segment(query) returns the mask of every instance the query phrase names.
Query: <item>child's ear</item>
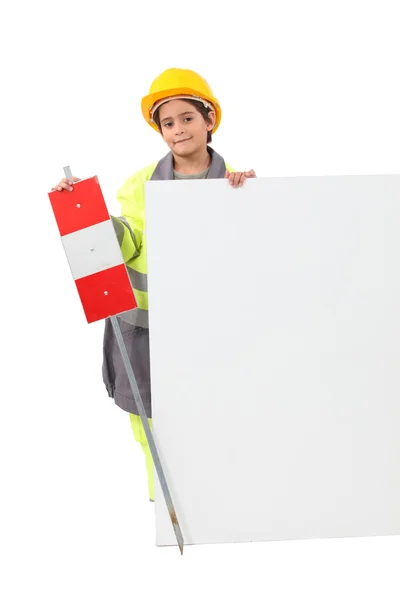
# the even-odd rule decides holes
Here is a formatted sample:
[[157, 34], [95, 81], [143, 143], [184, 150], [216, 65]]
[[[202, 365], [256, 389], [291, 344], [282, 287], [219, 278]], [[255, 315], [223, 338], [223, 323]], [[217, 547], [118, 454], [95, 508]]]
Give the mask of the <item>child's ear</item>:
[[216, 112], [214, 111], [210, 111], [208, 114], [209, 121], [210, 119], [212, 123], [207, 125], [207, 129], [208, 131], [212, 131], [214, 129], [216, 121]]

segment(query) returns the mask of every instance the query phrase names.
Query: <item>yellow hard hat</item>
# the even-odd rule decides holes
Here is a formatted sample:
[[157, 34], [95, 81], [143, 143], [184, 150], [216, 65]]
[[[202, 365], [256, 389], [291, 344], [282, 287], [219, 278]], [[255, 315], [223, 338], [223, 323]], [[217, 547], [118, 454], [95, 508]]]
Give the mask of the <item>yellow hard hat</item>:
[[160, 105], [160, 101], [175, 97], [185, 98], [189, 98], [201, 101], [206, 104], [209, 103], [216, 113], [216, 119], [215, 126], [212, 133], [215, 133], [221, 121], [221, 109], [218, 101], [214, 96], [211, 89], [205, 79], [195, 72], [191, 70], [172, 68], [165, 71], [154, 80], [150, 88], [149, 94], [142, 99], [141, 106], [143, 115], [146, 121], [158, 132], [157, 126], [153, 120], [153, 112]]

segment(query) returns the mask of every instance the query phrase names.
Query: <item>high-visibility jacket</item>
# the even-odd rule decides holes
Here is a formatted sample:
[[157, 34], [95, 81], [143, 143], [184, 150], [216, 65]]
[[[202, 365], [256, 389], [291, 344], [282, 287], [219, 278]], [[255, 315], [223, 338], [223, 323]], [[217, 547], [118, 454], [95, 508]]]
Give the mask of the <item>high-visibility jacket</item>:
[[[115, 230], [132, 285], [138, 307], [117, 316], [142, 398], [147, 416], [151, 418], [150, 372], [149, 357], [148, 322], [147, 261], [145, 223], [145, 197], [144, 182], [150, 180], [173, 180], [173, 156], [171, 151], [161, 160], [137, 172], [127, 179], [117, 192], [117, 198], [120, 203], [122, 216], [112, 218]], [[103, 346], [103, 379], [109, 395], [114, 398], [116, 404], [129, 413], [138, 414], [111, 324], [110, 319], [106, 319]], [[223, 178], [227, 170], [232, 172], [232, 168], [225, 164], [224, 159], [210, 147], [207, 147], [212, 159], [207, 177], [209, 179]]]

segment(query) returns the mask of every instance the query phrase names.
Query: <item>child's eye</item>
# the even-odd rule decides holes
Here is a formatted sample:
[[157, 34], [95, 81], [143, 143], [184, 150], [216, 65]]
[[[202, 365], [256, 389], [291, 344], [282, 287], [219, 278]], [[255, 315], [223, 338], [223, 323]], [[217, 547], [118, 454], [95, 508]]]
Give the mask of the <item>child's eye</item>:
[[190, 122], [190, 121], [194, 119], [191, 117], [186, 117], [185, 120]]
[[166, 124], [165, 122], [164, 127], [168, 127], [172, 125], [172, 123], [170, 122], [167, 123]]

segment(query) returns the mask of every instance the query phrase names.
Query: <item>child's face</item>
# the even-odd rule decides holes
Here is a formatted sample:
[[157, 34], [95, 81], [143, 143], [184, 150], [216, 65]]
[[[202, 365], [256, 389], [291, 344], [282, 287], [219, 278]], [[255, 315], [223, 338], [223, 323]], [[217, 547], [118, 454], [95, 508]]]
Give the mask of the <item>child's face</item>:
[[207, 124], [202, 116], [193, 105], [183, 100], [179, 99], [169, 101], [161, 106], [159, 110], [162, 137], [173, 153], [179, 156], [190, 156], [206, 146], [207, 142], [207, 132], [212, 130], [215, 119], [215, 114], [212, 110], [209, 114], [212, 124]]

